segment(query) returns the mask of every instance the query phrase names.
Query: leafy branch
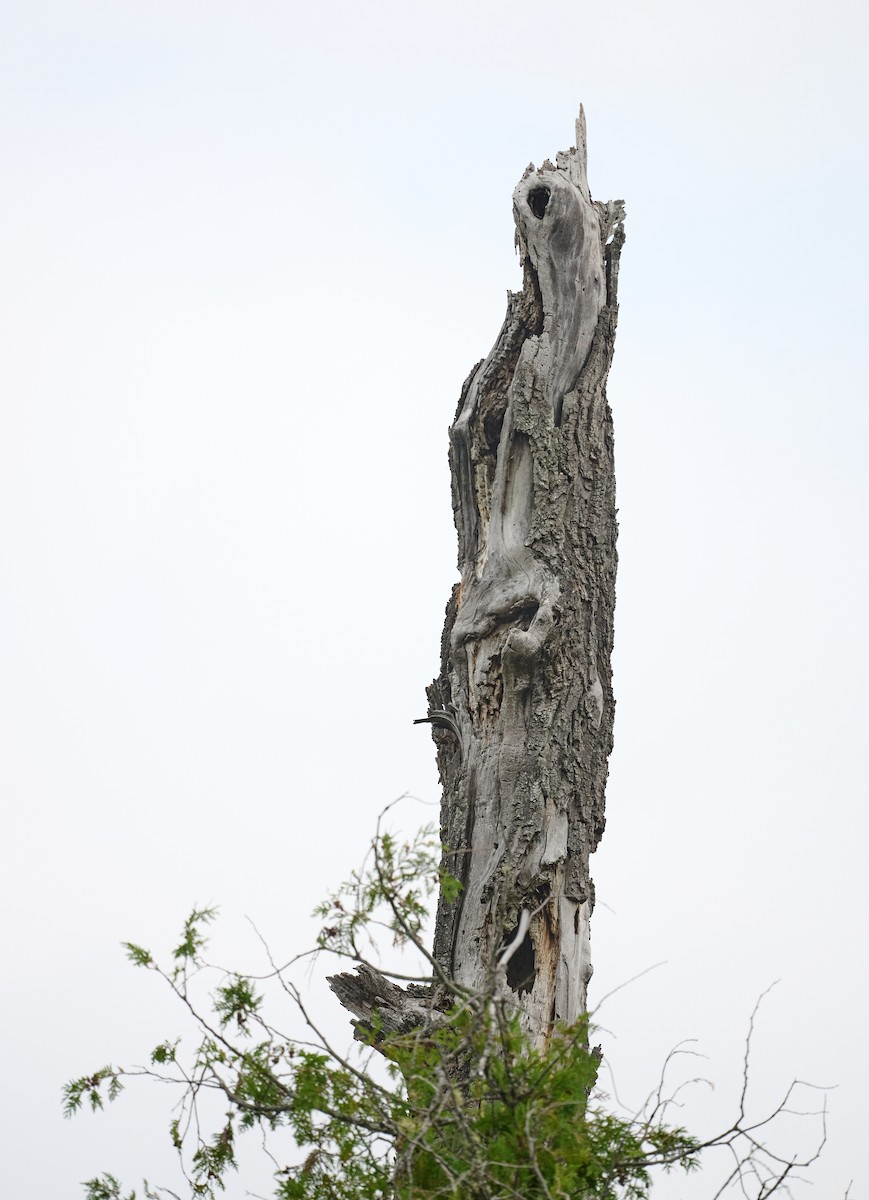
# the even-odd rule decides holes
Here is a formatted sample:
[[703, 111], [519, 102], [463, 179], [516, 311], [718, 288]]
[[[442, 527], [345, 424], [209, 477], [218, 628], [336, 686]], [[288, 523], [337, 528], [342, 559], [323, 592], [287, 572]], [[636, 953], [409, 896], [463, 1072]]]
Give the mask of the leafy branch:
[[[86, 1106], [95, 1111], [118, 1098], [128, 1078], [143, 1076], [176, 1085], [180, 1099], [168, 1129], [190, 1197], [215, 1200], [238, 1167], [237, 1138], [254, 1129], [282, 1154], [275, 1162], [275, 1200], [557, 1200], [647, 1200], [656, 1170], [695, 1171], [708, 1151], [724, 1148], [732, 1165], [716, 1197], [732, 1186], [761, 1200], [780, 1192], [819, 1156], [825, 1137], [825, 1108], [816, 1114], [821, 1128], [818, 1146], [798, 1160], [777, 1156], [763, 1140], [778, 1116], [788, 1113], [801, 1084], [796, 1080], [778, 1106], [760, 1120], [748, 1117], [749, 1058], [757, 1008], [751, 1018], [744, 1056], [743, 1085], [734, 1122], [716, 1136], [701, 1141], [669, 1117], [687, 1083], [669, 1087], [666, 1075], [684, 1047], [669, 1056], [660, 1080], [640, 1112], [619, 1111], [599, 1088], [600, 1051], [590, 1047], [591, 1020], [553, 1029], [543, 1046], [530, 1043], [506, 978], [507, 962], [519, 946], [530, 914], [523, 913], [518, 935], [490, 966], [485, 989], [474, 993], [448, 979], [423, 942], [429, 899], [438, 887], [454, 898], [460, 885], [441, 871], [441, 849], [430, 827], [404, 842], [379, 826], [362, 865], [314, 911], [324, 924], [312, 949], [279, 968], [268, 952], [270, 971], [259, 979], [207, 963], [207, 927], [217, 918], [214, 908], [193, 908], [165, 968], [147, 949], [127, 942], [124, 947], [132, 964], [158, 975], [192, 1016], [197, 1034], [192, 1047], [176, 1036], [154, 1046], [147, 1067], [103, 1067], [66, 1084], [63, 1109], [68, 1117]], [[370, 1020], [356, 1022], [358, 1044], [347, 1055], [338, 1051], [317, 1025], [289, 971], [300, 959], [325, 952], [356, 964], [374, 991]], [[397, 947], [420, 952], [428, 973], [411, 977], [379, 968], [379, 940], [385, 932]], [[268, 1015], [267, 985], [276, 983], [303, 1033], [281, 1033]], [[84, 1184], [87, 1200], [138, 1200], [105, 1173]], [[181, 1199], [175, 1191], [143, 1185], [144, 1200]], [[389, 996], [405, 1001], [403, 1024], [390, 1017]], [[217, 1095], [225, 1112], [216, 1122], [202, 1100]], [[214, 979], [204, 1005], [197, 989]], [[409, 981], [404, 991], [393, 980]]]

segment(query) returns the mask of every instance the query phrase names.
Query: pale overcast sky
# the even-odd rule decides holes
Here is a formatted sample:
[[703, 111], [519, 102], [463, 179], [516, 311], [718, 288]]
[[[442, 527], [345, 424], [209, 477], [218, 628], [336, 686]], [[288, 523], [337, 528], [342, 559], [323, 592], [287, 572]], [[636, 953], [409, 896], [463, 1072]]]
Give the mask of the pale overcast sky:
[[[867, 9], [857, 1], [611, 2], [282, 3], [173, 0], [6, 0], [0, 20], [2, 315], [0, 765], [6, 823], [1, 845], [4, 1194], [12, 1200], [79, 1197], [79, 1182], [101, 1170], [173, 1185], [168, 1094], [126, 1095], [106, 1116], [61, 1120], [60, 1084], [107, 1061], [137, 1063], [181, 1022], [153, 981], [124, 964], [121, 939], [165, 948], [194, 901], [220, 903], [219, 954], [233, 966], [260, 964], [249, 915], [281, 956], [307, 943], [312, 905], [355, 864], [380, 807], [406, 790], [435, 806], [438, 792], [431, 740], [419, 727], [456, 565], [445, 438], [465, 375], [495, 341], [517, 270], [510, 195], [525, 166], [569, 147], [579, 100], [588, 112], [591, 192], [628, 204], [618, 341], [609, 392], [615, 418], [621, 535], [616, 642], [617, 717], [606, 835], [595, 861], [594, 1000], [654, 962], [666, 964], [610, 1000], [601, 1014], [622, 1100], [638, 1104], [674, 1042], [696, 1036], [717, 1090], [687, 1105], [682, 1119], [704, 1133], [734, 1114], [744, 1031], [757, 994], [779, 978], [758, 1019], [752, 1096], [759, 1112], [794, 1075], [831, 1086], [828, 1147], [804, 1196], [869, 1200], [865, 1145], [867, 1111], [867, 567]], [[709, 1199], [716, 1171], [660, 1184], [660, 1200]], [[261, 1163], [229, 1185], [229, 1200], [269, 1186]], [[402, 818], [410, 828], [437, 810], [416, 805]], [[787, 1154], [812, 1139], [807, 1131], [777, 1146]]]

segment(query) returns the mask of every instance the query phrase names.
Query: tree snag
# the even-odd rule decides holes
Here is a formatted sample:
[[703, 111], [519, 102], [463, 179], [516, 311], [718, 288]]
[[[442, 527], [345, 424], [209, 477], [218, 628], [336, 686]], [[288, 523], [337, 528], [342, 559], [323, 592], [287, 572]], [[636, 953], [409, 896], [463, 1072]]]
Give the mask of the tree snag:
[[[585, 1012], [590, 963], [589, 921], [595, 898], [588, 861], [603, 832], [605, 787], [613, 726], [611, 667], [617, 555], [612, 423], [605, 388], [616, 335], [618, 259], [624, 239], [624, 203], [592, 201], [587, 182], [585, 117], [580, 108], [575, 147], [525, 172], [512, 197], [522, 274], [522, 291], [508, 294], [507, 316], [491, 353], [473, 369], [464, 386], [450, 434], [450, 460], [460, 576], [447, 607], [440, 674], [427, 691], [442, 787], [441, 836], [447, 848], [445, 866], [464, 885], [457, 901], [438, 906], [433, 953], [445, 976], [472, 990], [484, 990], [502, 948], [515, 937], [523, 909], [533, 914], [527, 934], [507, 965], [507, 985], [519, 1000], [528, 1032], [544, 1041], [556, 1020], [572, 1023]], [[358, 1014], [344, 976], [343, 1002]]]

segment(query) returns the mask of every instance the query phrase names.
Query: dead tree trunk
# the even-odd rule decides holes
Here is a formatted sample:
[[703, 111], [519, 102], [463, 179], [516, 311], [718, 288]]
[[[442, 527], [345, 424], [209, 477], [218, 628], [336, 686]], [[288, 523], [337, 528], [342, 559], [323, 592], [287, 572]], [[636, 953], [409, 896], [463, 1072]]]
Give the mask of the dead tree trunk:
[[521, 999], [529, 1031], [543, 1037], [556, 1020], [572, 1022], [584, 1012], [590, 973], [589, 920], [595, 898], [588, 862], [603, 832], [605, 786], [613, 726], [611, 671], [616, 564], [616, 518], [612, 423], [605, 390], [616, 330], [618, 261], [623, 241], [623, 203], [591, 201], [587, 180], [585, 119], [580, 109], [574, 148], [538, 169], [529, 165], [513, 195], [517, 245], [524, 272], [523, 289], [509, 296], [506, 318], [494, 347], [465, 382], [449, 441], [460, 577], [447, 608], [440, 674], [428, 691], [443, 792], [442, 837], [449, 852], [446, 866], [464, 885], [458, 901], [439, 904], [434, 951], [445, 972], [469, 988], [481, 987], [503, 941], [513, 936], [523, 907], [534, 913], [526, 939], [508, 965], [508, 984]]
[[[622, 202], [592, 202], [587, 184], [585, 119], [580, 109], [575, 148], [525, 172], [513, 195], [516, 240], [524, 273], [523, 290], [509, 295], [506, 319], [490, 355], [474, 368], [464, 386], [449, 441], [460, 578], [447, 607], [440, 675], [427, 690], [443, 791], [441, 826], [449, 870], [463, 885], [458, 901], [438, 904], [434, 952], [445, 974], [470, 989], [484, 990], [503, 942], [513, 939], [523, 908], [533, 913], [528, 934], [507, 965], [507, 983], [520, 1000], [528, 1032], [545, 1039], [555, 1020], [571, 1022], [584, 1013], [590, 972], [589, 921], [595, 897], [588, 864], [604, 828], [604, 794], [613, 725], [611, 678], [616, 562], [616, 521], [612, 425], [605, 390], [616, 330], [618, 262], [624, 238]], [[365, 1019], [378, 1004], [378, 987], [362, 975], [336, 977], [343, 1004]]]

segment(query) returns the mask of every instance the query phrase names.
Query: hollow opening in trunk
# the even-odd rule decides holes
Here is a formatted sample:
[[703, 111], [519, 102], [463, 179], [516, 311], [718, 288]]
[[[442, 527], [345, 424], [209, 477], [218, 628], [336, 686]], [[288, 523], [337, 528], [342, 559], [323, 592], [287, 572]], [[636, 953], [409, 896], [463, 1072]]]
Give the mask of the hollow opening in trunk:
[[[536, 970], [535, 954], [530, 934], [526, 932], [526, 936], [507, 964], [506, 973], [508, 986], [519, 995], [530, 993], [534, 985]], [[509, 944], [515, 937], [518, 930], [518, 925], [505, 939], [505, 943]]]
[[530, 208], [534, 216], [538, 219], [542, 219], [544, 215], [550, 196], [550, 188], [543, 186], [532, 189], [528, 194], [527, 201]]

